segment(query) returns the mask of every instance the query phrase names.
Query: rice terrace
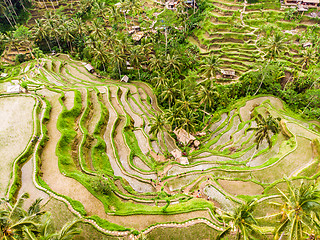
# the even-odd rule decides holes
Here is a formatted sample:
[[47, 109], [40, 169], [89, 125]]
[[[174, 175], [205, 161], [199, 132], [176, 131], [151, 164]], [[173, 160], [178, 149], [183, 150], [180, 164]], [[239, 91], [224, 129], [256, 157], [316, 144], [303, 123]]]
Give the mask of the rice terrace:
[[320, 239], [320, 44], [320, 0], [238, 0], [190, 0], [184, 1], [158, 0], [72, 0], [0, 0], [0, 216], [0, 239], [53, 239], [57, 240], [78, 239], [245, 239]]

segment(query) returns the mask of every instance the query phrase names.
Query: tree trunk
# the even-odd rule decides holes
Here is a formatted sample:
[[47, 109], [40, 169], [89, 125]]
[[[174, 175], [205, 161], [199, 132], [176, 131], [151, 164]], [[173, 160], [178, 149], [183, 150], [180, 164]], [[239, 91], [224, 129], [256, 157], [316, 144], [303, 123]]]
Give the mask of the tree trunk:
[[303, 115], [305, 111], [313, 101], [315, 98], [315, 96], [313, 96], [309, 103], [307, 105], [304, 109], [302, 113]]
[[[7, 8], [12, 15], [12, 12], [6, 1], [7, 0], [4, 0], [4, 2]], [[14, 17], [12, 16], [13, 21], [15, 25], [17, 24]]]
[[118, 61], [118, 66], [119, 74], [119, 78], [121, 81], [121, 74], [120, 65]]
[[49, 48], [50, 52], [52, 52], [52, 50], [46, 37], [44, 35], [44, 38]]
[[53, 0], [50, 0], [52, 7], [53, 5], [54, 10], [56, 10], [52, 1]]
[[13, 26], [10, 20], [6, 14], [4, 12], [4, 15], [12, 28], [13, 28]]
[[60, 52], [62, 51], [59, 41], [56, 35], [57, 34], [54, 34], [56, 41], [57, 41]]
[[10, 1], [10, 5], [11, 5], [15, 15], [16, 15], [17, 19], [18, 17], [15, 10], [11, 0], [8, 1]]
[[[266, 73], [264, 73], [262, 77], [262, 79], [257, 90], [256, 91], [253, 96], [255, 96], [258, 92], [260, 89], [265, 78]], [[266, 66], [266, 70], [268, 66], [270, 61], [269, 60]]]

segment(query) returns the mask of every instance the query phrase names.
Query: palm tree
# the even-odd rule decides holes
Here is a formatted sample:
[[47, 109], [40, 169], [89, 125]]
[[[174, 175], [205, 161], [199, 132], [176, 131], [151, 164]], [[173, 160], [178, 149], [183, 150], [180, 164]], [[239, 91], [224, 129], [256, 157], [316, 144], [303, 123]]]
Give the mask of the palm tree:
[[279, 131], [279, 123], [277, 123], [281, 120], [280, 118], [276, 118], [276, 119], [269, 115], [266, 120], [261, 114], [258, 114], [256, 118], [256, 121], [258, 126], [254, 128], [249, 128], [248, 131], [251, 130], [256, 130], [255, 137], [255, 142], [257, 143], [257, 147], [256, 148], [258, 149], [263, 140], [266, 139], [270, 148], [272, 145], [270, 134], [271, 131], [273, 134], [277, 134]]
[[303, 58], [300, 63], [302, 64], [302, 68], [303, 68], [307, 69], [310, 65], [315, 63], [316, 57], [316, 52], [314, 48], [310, 47], [307, 48], [307, 49], [303, 51]]
[[105, 35], [104, 24], [101, 19], [97, 18], [96, 18], [92, 21], [92, 25], [90, 27], [90, 36], [93, 36], [94, 39], [97, 40], [103, 39]]
[[130, 60], [130, 64], [136, 69], [138, 69], [139, 79], [140, 81], [140, 74], [141, 62], [143, 61], [144, 57], [145, 56], [141, 54], [141, 48], [138, 46], [136, 46], [132, 48], [131, 47], [129, 59]]
[[7, 8], [1, 1], [0, 4], [0, 13], [4, 15], [11, 27], [13, 28], [13, 25], [6, 13]]
[[113, 23], [116, 23], [117, 22], [119, 17], [119, 13], [117, 9], [114, 5], [111, 5], [108, 9], [108, 13], [109, 13], [108, 15], [112, 17], [113, 21]]
[[105, 65], [106, 61], [107, 63], [107, 54], [105, 46], [103, 42], [102, 41], [98, 41], [95, 45], [95, 46], [92, 50], [91, 54], [93, 55], [93, 59], [99, 63], [103, 65], [104, 72], [105, 70], [106, 72]]
[[125, 58], [124, 54], [121, 53], [118, 48], [112, 48], [109, 53], [111, 60], [111, 61], [114, 65], [114, 66], [118, 68], [119, 74], [119, 79], [121, 79], [121, 68], [124, 64], [125, 62]]
[[58, 45], [60, 51], [62, 51], [62, 49], [59, 40], [58, 41], [58, 37], [60, 34], [60, 27], [59, 29], [60, 23], [56, 18], [55, 20], [55, 16], [53, 16], [51, 12], [46, 12], [46, 18], [45, 25], [46, 31], [48, 31], [50, 36], [54, 37]]
[[164, 65], [164, 61], [162, 57], [158, 56], [153, 54], [149, 60], [148, 63], [148, 69], [151, 71], [159, 71], [162, 67]]
[[168, 81], [169, 81], [166, 77], [164, 73], [160, 72], [158, 72], [158, 76], [153, 78], [152, 81], [152, 82], [156, 89], [163, 88]]
[[55, 238], [53, 239], [58, 240], [69, 240], [73, 239], [73, 237], [81, 233], [81, 230], [77, 228], [76, 229], [76, 224], [82, 221], [79, 219], [74, 219], [73, 221], [69, 222], [68, 222], [64, 225], [60, 231], [54, 234]]
[[11, 205], [8, 200], [1, 199], [0, 218], [0, 236], [4, 239], [8, 240], [12, 239], [13, 240], [17, 238], [17, 236], [21, 236], [29, 232], [37, 232], [37, 221], [38, 217], [44, 213], [40, 211], [40, 204], [41, 200], [39, 199], [36, 200], [26, 212], [22, 207], [24, 200], [30, 196], [26, 193], [18, 199], [14, 205]]
[[276, 32], [273, 36], [267, 40], [266, 46], [267, 56], [268, 54], [271, 60], [272, 58], [272, 60], [278, 56], [282, 54], [281, 53], [287, 49], [285, 42], [286, 40], [284, 36], [278, 32]]
[[282, 204], [278, 203], [272, 203], [281, 208], [281, 212], [282, 218], [280, 224], [275, 231], [275, 238], [276, 240], [286, 233], [288, 234], [288, 239], [291, 240], [307, 239], [303, 237], [309, 236], [311, 240], [311, 236], [319, 232], [319, 223], [320, 197], [320, 193], [319, 186], [314, 182], [307, 184], [301, 183], [299, 187], [294, 187], [292, 183], [285, 179], [287, 183], [288, 191], [285, 193], [278, 189], [281, 195], [281, 198], [283, 202]]
[[196, 130], [196, 126], [200, 125], [198, 123], [197, 117], [194, 111], [193, 110], [189, 111], [181, 111], [181, 109], [177, 109], [179, 112], [179, 116], [176, 120], [177, 129], [178, 128], [182, 128], [188, 132], [189, 133], [194, 133]]
[[252, 239], [252, 234], [259, 234], [260, 232], [258, 229], [257, 222], [254, 216], [253, 217], [253, 212], [256, 206], [257, 201], [255, 200], [251, 200], [244, 203], [239, 206], [232, 212], [224, 212], [217, 218], [219, 218], [228, 224], [228, 226], [221, 234], [217, 236], [216, 240], [220, 240], [221, 239], [225, 236], [231, 231], [236, 232], [236, 240], [240, 240], [242, 236], [244, 240], [248, 240]]
[[219, 68], [220, 64], [220, 62], [219, 58], [212, 54], [211, 55], [204, 59], [204, 63], [201, 65], [200, 69], [205, 77], [210, 80], [211, 79], [215, 78], [217, 74], [220, 70]]
[[[211, 109], [214, 105], [215, 103], [215, 99], [220, 96], [219, 95], [218, 91], [214, 88], [203, 85], [200, 85], [197, 96], [200, 102], [200, 105], [204, 104], [204, 113], [206, 113], [207, 106], [208, 107]], [[204, 116], [203, 118], [203, 123], [204, 121]], [[205, 114], [204, 115], [205, 117]]]
[[179, 91], [176, 87], [176, 85], [172, 85], [172, 83], [168, 82], [167, 82], [161, 90], [160, 99], [161, 97], [162, 102], [163, 102], [167, 100], [168, 102], [169, 108], [171, 107], [174, 102], [176, 98], [179, 93]]
[[172, 54], [168, 54], [165, 60], [165, 65], [167, 66], [163, 69], [167, 72], [170, 71], [171, 73], [177, 71], [180, 73], [181, 71], [181, 65], [182, 65], [180, 61], [180, 57], [178, 55]]
[[71, 42], [73, 38], [74, 39], [73, 33], [74, 31], [74, 27], [73, 22], [69, 21], [64, 21], [61, 26], [61, 31], [63, 40], [68, 44], [70, 49], [72, 52], [72, 46]]
[[160, 131], [164, 131], [166, 130], [165, 126], [167, 123], [166, 119], [164, 118], [163, 114], [157, 114], [156, 116], [150, 119], [150, 124], [149, 122], [150, 129], [149, 134], [153, 134], [156, 138]]
[[189, 96], [186, 95], [188, 94], [182, 91], [180, 98], [176, 100], [176, 104], [177, 110], [178, 110], [183, 113], [194, 111], [194, 110], [199, 104], [196, 100], [194, 96], [193, 95]]
[[32, 29], [33, 36], [34, 36], [36, 41], [42, 41], [42, 39], [45, 39], [47, 45], [51, 53], [51, 48], [49, 43], [47, 39], [47, 33], [45, 27], [43, 25], [43, 21], [41, 20], [35, 19], [35, 24]]

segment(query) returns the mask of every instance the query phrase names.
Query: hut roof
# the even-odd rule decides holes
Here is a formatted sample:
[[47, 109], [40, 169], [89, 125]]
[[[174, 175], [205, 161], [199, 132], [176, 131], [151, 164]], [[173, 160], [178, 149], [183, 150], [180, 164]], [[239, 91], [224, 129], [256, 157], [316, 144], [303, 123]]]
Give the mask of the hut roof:
[[183, 129], [175, 129], [173, 132], [175, 133], [178, 139], [178, 141], [186, 145], [194, 141], [196, 138], [192, 135], [187, 132]]
[[174, 150], [170, 152], [173, 156], [175, 159], [182, 157], [182, 152], [178, 149], [174, 149]]
[[129, 80], [129, 77], [126, 75], [121, 78], [121, 82], [126, 82], [126, 84]]
[[314, 3], [318, 4], [319, 2], [319, 0], [303, 0], [304, 3]]
[[89, 63], [85, 65], [85, 67], [89, 72], [94, 71], [94, 67]]
[[138, 41], [142, 39], [141, 38], [144, 36], [144, 32], [137, 32], [133, 34], [132, 37], [134, 41]]
[[225, 75], [235, 76], [235, 71], [233, 70], [223, 70], [222, 68], [221, 72], [224, 76]]

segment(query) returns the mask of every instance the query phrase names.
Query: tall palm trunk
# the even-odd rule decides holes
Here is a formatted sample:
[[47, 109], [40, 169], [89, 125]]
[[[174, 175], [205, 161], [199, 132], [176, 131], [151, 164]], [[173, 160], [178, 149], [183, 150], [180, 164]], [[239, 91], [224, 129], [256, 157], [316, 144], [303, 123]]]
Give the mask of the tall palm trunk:
[[6, 7], [9, 11], [10, 14], [11, 12], [11, 18], [12, 18], [15, 25], [18, 23], [16, 22], [11, 10], [7, 2], [5, 1], [7, 0], [4, 0], [4, 2], [6, 6]]
[[42, 0], [43, 3], [47, 11], [49, 11], [45, 2], [43, 1], [45, 0]]
[[18, 15], [17, 15], [11, 0], [7, 0], [9, 1], [14, 13], [18, 19]]
[[44, 34], [44, 38], [50, 51], [51, 53], [52, 51], [52, 50], [48, 41], [45, 35]]
[[[260, 89], [265, 78], [266, 72], [265, 72], [262, 77], [262, 79], [257, 90], [256, 91], [253, 96], [255, 96], [258, 92]], [[266, 66], [266, 71], [268, 66], [270, 62], [270, 61], [269, 60]]]
[[55, 10], [56, 10], [52, 1], [53, 0], [50, 0], [51, 4], [54, 9]]
[[12, 22], [10, 20], [6, 14], [4, 12], [4, 15], [7, 20], [12, 28], [13, 28]]
[[118, 64], [119, 76], [120, 81], [121, 79], [121, 73], [119, 61], [118, 60]]

